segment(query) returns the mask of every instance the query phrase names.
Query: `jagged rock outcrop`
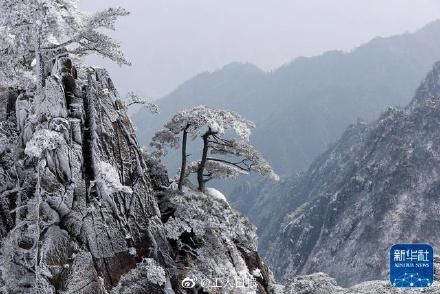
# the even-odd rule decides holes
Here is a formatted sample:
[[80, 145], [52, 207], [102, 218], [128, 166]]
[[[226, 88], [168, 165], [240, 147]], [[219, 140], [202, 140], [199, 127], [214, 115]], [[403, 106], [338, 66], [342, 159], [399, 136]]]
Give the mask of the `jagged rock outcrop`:
[[432, 294], [440, 293], [440, 286], [438, 282], [435, 282], [432, 287], [421, 289], [400, 289], [391, 287], [388, 282], [382, 281], [371, 281], [362, 283], [349, 288], [339, 287], [334, 279], [323, 273], [316, 273], [305, 276], [299, 276], [288, 280], [284, 288], [277, 293], [282, 294], [415, 294], [419, 293]]
[[302, 188], [294, 190], [291, 197], [305, 199], [306, 203], [286, 217], [280, 229], [278, 237], [270, 249], [268, 255], [272, 269], [278, 278], [285, 280], [294, 275], [324, 272], [335, 278], [342, 286], [349, 286], [363, 281], [387, 279], [390, 246], [395, 243], [430, 243], [437, 248], [440, 244], [439, 217], [440, 199], [437, 197], [440, 191], [440, 96], [438, 74], [440, 67], [439, 62], [419, 88], [410, 107], [399, 109], [391, 108], [372, 124], [359, 123], [349, 128], [338, 142], [316, 161], [302, 180], [303, 183], [311, 183], [309, 189]]
[[[62, 67], [67, 61], [68, 57], [60, 57], [55, 60], [54, 71], [47, 78], [42, 92], [23, 93], [17, 99], [14, 121], [10, 118], [2, 124], [15, 125], [4, 136], [10, 152], [2, 154], [2, 171], [4, 175], [0, 184], [4, 203], [1, 213], [8, 219], [2, 220], [1, 277], [6, 284], [6, 293], [36, 293], [35, 284], [41, 293], [102, 293], [117, 285], [121, 275], [133, 268], [145, 257], [159, 259], [160, 250], [166, 250], [167, 246], [157, 247], [158, 242], [167, 243], [161, 228], [160, 215], [151, 186], [146, 164], [136, 142], [134, 131], [106, 71], [101, 69], [83, 69], [72, 94], [63, 81], [73, 76]], [[68, 96], [74, 97], [69, 102]]]
[[8, 118], [8, 113], [10, 113], [15, 112], [15, 101], [17, 97], [17, 93], [9, 89], [4, 89], [0, 87], [0, 120], [4, 120]]
[[[106, 70], [94, 68], [75, 68], [67, 55], [61, 54], [44, 63], [50, 64], [42, 91], [29, 91], [7, 100], [15, 103], [14, 107], [5, 107], [6, 115], [0, 118], [0, 293], [76, 293], [92, 294], [110, 293], [194, 293], [182, 287], [182, 281], [186, 274], [200, 277], [216, 264], [220, 270], [213, 273], [223, 277], [255, 277], [255, 293], [270, 293], [271, 275], [256, 251], [255, 230], [249, 222], [226, 206], [216, 203], [205, 195], [176, 195], [168, 189], [168, 178], [163, 168], [141, 151], [124, 106]], [[173, 211], [160, 211], [156, 195], [160, 191], [161, 198], [160, 205], [173, 207]], [[197, 293], [227, 293], [220, 289], [210, 290], [206, 285]], [[202, 226], [209, 221], [220, 226], [214, 229]], [[186, 215], [195, 217], [190, 220], [185, 219]]]
[[[171, 243], [173, 255], [177, 267], [180, 271], [179, 280], [189, 277], [194, 280], [196, 286], [201, 288], [209, 293], [273, 293], [272, 275], [264, 261], [259, 257], [256, 247], [256, 229], [248, 220], [230, 208], [226, 202], [210, 197], [203, 193], [187, 191], [184, 195], [170, 193], [162, 195], [159, 202], [162, 213], [162, 218], [167, 236]], [[219, 284], [223, 287], [215, 289], [215, 284]]]

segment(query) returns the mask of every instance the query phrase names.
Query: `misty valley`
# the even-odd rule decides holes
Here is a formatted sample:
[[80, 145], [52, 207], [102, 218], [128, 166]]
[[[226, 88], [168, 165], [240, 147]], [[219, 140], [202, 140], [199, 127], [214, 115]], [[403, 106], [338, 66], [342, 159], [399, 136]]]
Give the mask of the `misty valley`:
[[[103, 4], [72, 0], [0, 0], [0, 294], [157, 294], [191, 293], [322, 294], [440, 293], [439, 273], [440, 223], [440, 20], [432, 20], [414, 31], [373, 38], [348, 50], [332, 50], [303, 57], [288, 53], [290, 62], [268, 70], [248, 61], [227, 63], [213, 70], [193, 65], [200, 73], [175, 86], [174, 90], [153, 99], [147, 95], [150, 74], [138, 74], [136, 64], [151, 58], [143, 48], [142, 34], [151, 38], [150, 47], [158, 46], [153, 59], [165, 58], [162, 45], [145, 25], [153, 26], [165, 43], [168, 27], [160, 28], [159, 19], [149, 19], [141, 8], [133, 10], [133, 19], [141, 18], [144, 24], [134, 26], [124, 1], [115, 1], [116, 7], [89, 12], [83, 7]], [[216, 7], [190, 1], [185, 4], [158, 3], [157, 15], [177, 13], [179, 5], [203, 7], [205, 13], [223, 16], [224, 3]], [[171, 22], [172, 28], [204, 30], [195, 17], [179, 25]], [[184, 40], [173, 34], [184, 60], [186, 46], [196, 46], [201, 39]], [[231, 23], [243, 21], [241, 17], [255, 17], [253, 9], [230, 18]], [[136, 50], [121, 41], [136, 34]], [[253, 50], [258, 51], [244, 32], [239, 38]], [[210, 58], [200, 55], [181, 63], [204, 62]], [[153, 2], [126, 1], [127, 6], [150, 5], [153, 9]], [[257, 18], [269, 22], [273, 5]], [[282, 54], [275, 47], [291, 46], [280, 41], [268, 55]], [[223, 60], [206, 45], [205, 49], [213, 60]], [[176, 74], [163, 84], [176, 80], [180, 72], [176, 63]], [[213, 39], [221, 39], [222, 31], [215, 31]], [[240, 7], [230, 6], [227, 11], [241, 11]], [[363, 8], [373, 19], [378, 15]], [[137, 49], [144, 54], [132, 59]], [[215, 42], [204, 37], [201, 42]]]

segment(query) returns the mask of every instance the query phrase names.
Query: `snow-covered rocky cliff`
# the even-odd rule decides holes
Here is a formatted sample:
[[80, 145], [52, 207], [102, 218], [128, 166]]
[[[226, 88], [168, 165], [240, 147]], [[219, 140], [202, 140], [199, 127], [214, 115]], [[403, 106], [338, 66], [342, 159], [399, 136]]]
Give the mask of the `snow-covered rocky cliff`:
[[395, 243], [430, 243], [438, 248], [440, 244], [440, 200], [438, 196], [440, 191], [440, 63], [438, 63], [419, 88], [410, 106], [402, 109], [389, 108], [376, 122], [369, 124], [359, 123], [350, 127], [338, 142], [316, 161], [302, 180], [302, 183], [312, 183], [309, 189], [297, 189], [298, 195], [292, 194], [293, 198], [306, 199], [306, 203], [286, 217], [280, 229], [278, 237], [270, 249], [268, 255], [272, 269], [279, 278], [285, 280], [297, 274], [308, 274], [322, 271], [333, 277], [342, 285], [346, 286], [369, 280], [387, 279], [390, 246]]
[[286, 286], [278, 293], [283, 294], [419, 294], [436, 294], [440, 293], [440, 286], [438, 282], [435, 282], [430, 288], [414, 289], [400, 289], [391, 287], [388, 281], [370, 281], [361, 283], [350, 288], [343, 288], [337, 284], [336, 280], [323, 273], [316, 273], [305, 276], [300, 276], [289, 279], [286, 283]]
[[[203, 194], [189, 191], [182, 195], [166, 189], [169, 184], [165, 171], [140, 150], [126, 110], [106, 70], [95, 68], [75, 68], [68, 56], [62, 54], [44, 62], [52, 66], [45, 68], [46, 79], [42, 91], [19, 92], [0, 101], [5, 113], [1, 118], [0, 127], [0, 293], [82, 293], [87, 294], [114, 293], [269, 293], [272, 286], [270, 272], [256, 253], [255, 227], [224, 203]], [[235, 288], [226, 283], [245, 281], [245, 287]], [[194, 288], [185, 289], [185, 278], [194, 280]], [[210, 280], [222, 287], [213, 287]]]

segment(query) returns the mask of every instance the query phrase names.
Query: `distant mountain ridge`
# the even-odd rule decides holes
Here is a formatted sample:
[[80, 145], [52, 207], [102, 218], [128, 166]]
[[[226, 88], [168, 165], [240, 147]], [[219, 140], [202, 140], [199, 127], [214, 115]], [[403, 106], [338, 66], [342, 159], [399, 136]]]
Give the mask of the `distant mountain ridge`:
[[434, 67], [417, 91], [410, 105], [405, 108], [390, 108], [375, 122], [368, 124], [361, 123], [351, 126], [340, 139], [318, 159], [290, 193], [290, 200], [300, 199], [304, 204], [290, 212], [279, 229], [276, 241], [270, 245], [267, 254], [275, 274], [281, 280], [287, 279], [293, 275], [311, 273], [322, 271], [334, 277], [341, 285], [348, 286], [364, 281], [387, 278], [388, 268], [389, 248], [395, 243], [429, 243], [436, 247], [440, 246], [440, 234], [438, 228], [440, 221], [440, 201], [438, 197], [440, 190], [440, 83], [440, 61]]
[[404, 105], [408, 103], [414, 89], [434, 62], [440, 58], [438, 50], [440, 43], [440, 21], [436, 21], [415, 33], [385, 38], [378, 38], [347, 53], [332, 51], [316, 57], [306, 58], [299, 58], [273, 72], [264, 72], [254, 65], [250, 64], [232, 63], [213, 73], [202, 73], [178, 87], [174, 92], [157, 101], [162, 110], [160, 116], [151, 116], [141, 111], [132, 116], [139, 129], [140, 142], [147, 145], [153, 133], [177, 110], [203, 104], [208, 106], [226, 108], [236, 111], [257, 124], [253, 139], [258, 148], [262, 151], [280, 174], [292, 174], [306, 168], [317, 155], [324, 151], [327, 145], [341, 135], [345, 127], [360, 117], [369, 120], [374, 119], [388, 105]]
[[[440, 21], [436, 21], [415, 32], [386, 38], [377, 38], [347, 53], [335, 51], [328, 52], [320, 56], [308, 58], [299, 58], [273, 72], [263, 72], [254, 65], [234, 63], [212, 73], [203, 73], [183, 84], [172, 93], [157, 101], [162, 111], [158, 117], [140, 112], [133, 117], [138, 129], [138, 136], [141, 143], [148, 144], [152, 135], [175, 111], [202, 104], [209, 106], [231, 109], [256, 122], [257, 127], [250, 139], [272, 164], [283, 179], [280, 183], [264, 182], [252, 177], [225, 184], [220, 183], [220, 190], [225, 191], [231, 204], [247, 215], [258, 228], [260, 251], [264, 254], [275, 237], [283, 217], [304, 203], [305, 199], [293, 198], [291, 192], [299, 183], [302, 177], [294, 174], [306, 170], [319, 153], [321, 159], [325, 160], [324, 150], [340, 137], [348, 125], [357, 121], [373, 121], [387, 106], [403, 106], [409, 103], [414, 91], [431, 68], [433, 63], [440, 59]], [[177, 152], [167, 160], [177, 162]], [[310, 183], [319, 185], [319, 178]], [[194, 157], [198, 155], [197, 150], [192, 150]]]

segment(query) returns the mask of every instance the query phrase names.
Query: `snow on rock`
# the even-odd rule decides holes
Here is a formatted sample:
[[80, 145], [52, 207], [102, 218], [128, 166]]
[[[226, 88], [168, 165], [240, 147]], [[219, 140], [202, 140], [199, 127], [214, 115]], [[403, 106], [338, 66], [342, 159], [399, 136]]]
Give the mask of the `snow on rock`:
[[[222, 293], [273, 293], [273, 284], [270, 272], [262, 259], [256, 251], [256, 236], [255, 227], [244, 217], [229, 207], [227, 203], [204, 193], [189, 190], [182, 194], [170, 191], [161, 195], [159, 203], [167, 237], [171, 241], [171, 245], [179, 254], [175, 257], [176, 265], [186, 269], [178, 277], [181, 282], [186, 278], [192, 279], [199, 288], [214, 294], [214, 289], [209, 287], [209, 282], [214, 283], [216, 278], [223, 284]], [[248, 288], [236, 288], [235, 283], [244, 281]], [[260, 273], [256, 277], [254, 273]]]
[[338, 286], [335, 280], [323, 273], [318, 273], [307, 276], [301, 276], [295, 277], [288, 281], [285, 286], [283, 293], [286, 294], [342, 294], [342, 288]]
[[229, 205], [227, 200], [224, 194], [217, 190], [217, 189], [209, 187], [208, 187], [206, 188], [205, 189], [205, 193], [209, 196], [213, 197], [213, 198], [226, 203]]
[[146, 258], [140, 263], [134, 269], [122, 276], [122, 277], [117, 287], [115, 287], [110, 293], [121, 294], [132, 294], [155, 293], [162, 293], [166, 282], [167, 281], [165, 271], [155, 260], [150, 258]]
[[[140, 150], [129, 119], [115, 90], [100, 91], [109, 88], [111, 81], [104, 69], [78, 68], [78, 76], [68, 85], [58, 81], [54, 76], [48, 77], [40, 94], [28, 93], [18, 98], [16, 112], [8, 113], [10, 119], [1, 121], [0, 140], [0, 214], [5, 215], [0, 220], [0, 293], [107, 293], [117, 286], [122, 277], [136, 268], [143, 258], [157, 259], [155, 273], [163, 273], [165, 262], [159, 262], [158, 251], [170, 256], [169, 248], [166, 242], [162, 242], [164, 231], [144, 155]], [[106, 193], [111, 194], [109, 201], [101, 201], [104, 193], [100, 194], [97, 186], [103, 187]], [[62, 67], [56, 70], [63, 71], [58, 77], [69, 75], [62, 66], [70, 62], [54, 62]], [[165, 287], [164, 283], [152, 278], [160, 291]], [[151, 282], [145, 281], [144, 287], [148, 287]], [[163, 177], [156, 177], [156, 181], [162, 181]], [[38, 164], [39, 160], [48, 164]]]
[[[144, 153], [138, 145], [135, 133], [122, 102], [107, 72], [103, 69], [78, 67], [75, 77], [71, 74], [72, 64], [65, 55], [54, 61], [55, 67], [38, 97], [32, 92], [21, 95], [16, 104], [18, 107], [0, 118], [0, 268], [0, 293], [123, 294], [163, 293], [170, 294], [187, 293], [181, 283], [187, 275], [200, 279], [204, 277], [252, 280], [255, 284], [251, 292], [236, 291], [229, 286], [223, 293], [269, 293], [272, 286], [271, 274], [256, 251], [255, 229], [249, 221], [231, 209], [219, 191], [214, 196], [188, 190], [183, 195], [167, 189], [170, 185], [166, 172], [160, 164]], [[258, 278], [252, 275], [258, 268], [261, 274]], [[208, 293], [213, 292], [204, 285]]]
[[314, 163], [295, 188], [290, 190], [289, 201], [294, 202], [301, 200], [303, 204], [288, 213], [280, 227], [276, 239], [272, 244], [267, 255], [275, 275], [281, 281], [297, 275], [325, 272], [337, 280], [340, 285], [347, 287], [367, 280], [385, 280], [388, 275], [389, 248], [395, 243], [429, 243], [436, 247], [440, 246], [439, 216], [440, 202], [440, 185], [439, 181], [440, 167], [440, 83], [438, 78], [440, 71], [439, 62], [419, 88], [411, 105], [405, 108], [390, 108], [378, 120], [367, 125], [350, 127], [335, 144]]
[[430, 288], [412, 289], [408, 289], [394, 288], [390, 286], [389, 282], [385, 281], [371, 281], [362, 283], [349, 288], [343, 288], [337, 285], [335, 280], [324, 273], [317, 273], [304, 276], [299, 276], [289, 279], [284, 287], [280, 287], [276, 293], [279, 294], [419, 294], [435, 294], [440, 293], [440, 286], [437, 281]]
[[106, 195], [110, 195], [117, 192], [130, 193], [128, 194], [134, 193], [130, 187], [122, 185], [120, 181], [118, 172], [112, 165], [104, 161], [102, 161], [97, 164], [97, 181], [101, 182], [103, 186]]
[[252, 271], [252, 275], [257, 278], [258, 277], [262, 277], [261, 270], [258, 268], [257, 268]]
[[41, 158], [44, 151], [57, 149], [62, 143], [64, 140], [60, 133], [46, 129], [42, 129], [35, 132], [32, 137], [30, 141], [26, 145], [26, 147], [24, 151], [26, 155], [32, 157]]
[[63, 118], [67, 117], [67, 113], [68, 109], [66, 104], [67, 104], [65, 97], [64, 90], [62, 83], [56, 78], [51, 76], [47, 78], [45, 87], [44, 92], [39, 94], [35, 95], [35, 100], [34, 104], [35, 110], [34, 115], [37, 120], [41, 120], [53, 118]]

